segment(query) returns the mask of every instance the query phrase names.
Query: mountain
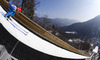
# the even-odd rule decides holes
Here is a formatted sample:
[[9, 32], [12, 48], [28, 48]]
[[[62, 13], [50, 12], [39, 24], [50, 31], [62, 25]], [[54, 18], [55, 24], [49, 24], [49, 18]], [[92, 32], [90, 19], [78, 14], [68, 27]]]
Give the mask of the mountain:
[[[58, 18], [53, 19], [49, 18], [44, 19], [51, 22], [49, 23], [52, 25], [61, 26], [62, 27], [63, 26], [67, 26], [72, 24], [78, 22], [78, 20], [70, 19], [66, 19], [68, 18], [64, 19]], [[39, 19], [42, 23], [44, 18], [44, 17], [39, 17]]]
[[67, 19], [56, 18], [54, 19], [50, 19], [51, 23], [55, 25], [66, 26], [70, 25], [77, 22], [79, 21], [73, 19], [69, 19], [65, 18]]
[[[65, 26], [61, 28], [63, 32], [64, 35], [66, 35], [66, 33], [64, 32], [69, 31], [74, 31], [78, 33], [74, 35], [70, 35], [72, 37], [76, 37], [81, 38], [79, 37], [84, 38], [85, 37], [86, 38], [90, 38], [96, 36], [100, 36], [100, 15], [96, 16], [96, 17], [85, 22], [79, 23], [75, 23], [69, 26]], [[67, 36], [68, 36], [68, 35], [67, 35]]]

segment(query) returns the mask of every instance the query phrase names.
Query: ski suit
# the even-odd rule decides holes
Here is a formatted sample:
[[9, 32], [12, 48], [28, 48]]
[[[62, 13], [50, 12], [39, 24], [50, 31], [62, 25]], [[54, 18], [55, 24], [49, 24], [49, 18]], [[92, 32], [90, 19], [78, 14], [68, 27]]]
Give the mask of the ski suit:
[[4, 17], [8, 17], [9, 19], [9, 17], [14, 15], [16, 11], [17, 7], [15, 5], [11, 5], [9, 2], [9, 7], [8, 7], [10, 12], [7, 12], [4, 16]]

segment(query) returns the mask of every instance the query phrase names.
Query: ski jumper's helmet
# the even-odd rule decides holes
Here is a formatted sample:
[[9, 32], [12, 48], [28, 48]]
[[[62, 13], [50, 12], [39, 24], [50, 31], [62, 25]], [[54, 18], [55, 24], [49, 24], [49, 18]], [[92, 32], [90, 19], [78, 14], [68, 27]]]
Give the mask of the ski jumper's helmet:
[[16, 12], [17, 10], [17, 12], [21, 12], [21, 8], [17, 8]]

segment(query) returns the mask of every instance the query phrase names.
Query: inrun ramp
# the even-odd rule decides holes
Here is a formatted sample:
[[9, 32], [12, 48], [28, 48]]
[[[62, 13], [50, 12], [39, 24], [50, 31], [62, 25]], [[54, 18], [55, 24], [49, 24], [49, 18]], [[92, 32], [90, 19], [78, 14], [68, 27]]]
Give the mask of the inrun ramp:
[[[0, 21], [1, 23], [9, 33], [10, 33], [16, 38], [23, 43], [32, 48], [47, 54], [59, 57], [65, 58], [80, 59], [84, 59], [89, 57], [85, 54], [76, 49], [68, 44], [61, 40], [55, 36], [51, 34], [41, 27], [34, 22], [32, 21], [28, 18], [22, 14], [21, 13], [19, 14], [16, 13], [16, 15], [14, 17], [18, 19], [21, 23], [33, 31], [37, 34], [36, 36], [35, 34], [31, 32], [20, 24], [15, 20], [14, 20], [12, 17], [10, 21], [9, 19], [7, 20], [3, 17], [3, 13], [4, 14], [6, 13], [2, 7], [0, 5], [0, 12], [1, 10], [0, 17]], [[2, 0], [0, 0], [0, 2], [3, 6], [3, 7], [7, 9], [8, 7], [8, 5], [6, 1]], [[38, 35], [42, 37], [45, 38], [43, 39], [37, 36]], [[47, 41], [45, 41], [44, 39], [49, 40]], [[50, 41], [50, 42], [48, 42], [49, 41]], [[51, 42], [53, 42], [51, 43], [50, 43]], [[61, 47], [58, 47], [59, 46]]]

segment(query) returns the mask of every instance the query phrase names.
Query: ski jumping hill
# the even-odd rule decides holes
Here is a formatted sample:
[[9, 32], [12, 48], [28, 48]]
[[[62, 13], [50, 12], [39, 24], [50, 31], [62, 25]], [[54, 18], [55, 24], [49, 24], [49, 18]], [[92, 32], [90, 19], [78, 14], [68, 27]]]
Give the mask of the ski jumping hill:
[[[6, 1], [2, 0], [0, 0], [0, 2], [2, 6], [0, 6], [0, 22], [9, 33], [17, 39], [26, 45], [34, 49], [44, 53], [47, 54], [58, 57], [64, 58], [79, 59], [85, 59], [89, 57], [85, 54], [76, 49], [68, 44], [61, 40], [55, 36], [48, 32], [44, 29], [34, 22], [32, 21], [24, 15], [22, 13], [18, 14], [16, 13], [14, 17], [20, 22], [20, 23], [18, 23], [16, 20], [11, 17], [10, 19], [6, 19], [3, 15], [7, 12], [3, 9], [6, 8], [4, 9], [8, 10], [8, 3]], [[32, 30], [34, 33], [33, 33], [27, 29], [28, 28]], [[20, 25], [21, 22], [24, 26], [21, 25], [21, 23]], [[26, 26], [27, 28], [25, 28]]]

